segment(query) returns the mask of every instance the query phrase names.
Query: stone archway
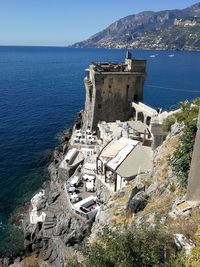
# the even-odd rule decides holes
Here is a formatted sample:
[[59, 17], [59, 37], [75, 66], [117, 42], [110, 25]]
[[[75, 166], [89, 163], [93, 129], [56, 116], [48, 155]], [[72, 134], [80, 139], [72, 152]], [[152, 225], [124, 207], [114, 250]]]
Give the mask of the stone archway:
[[144, 116], [143, 112], [138, 112], [138, 121], [140, 121], [144, 123]]
[[133, 120], [137, 120], [137, 112], [135, 108], [133, 106], [132, 110], [133, 108], [132, 117], [133, 115]]
[[149, 126], [151, 122], [151, 117], [149, 116], [147, 116], [146, 120], [146, 124]]

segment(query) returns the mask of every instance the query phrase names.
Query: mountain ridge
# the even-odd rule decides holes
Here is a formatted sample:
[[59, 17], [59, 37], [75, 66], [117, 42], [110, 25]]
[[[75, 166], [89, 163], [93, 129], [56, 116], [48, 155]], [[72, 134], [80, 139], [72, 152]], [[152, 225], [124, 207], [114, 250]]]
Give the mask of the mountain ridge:
[[[183, 9], [165, 10], [156, 12], [154, 11], [144, 11], [133, 15], [129, 15], [114, 22], [103, 30], [91, 36], [91, 37], [84, 41], [73, 44], [71, 47], [78, 48], [120, 48], [153, 49], [200, 50], [200, 25], [199, 21], [195, 21], [200, 17], [200, 2]], [[177, 21], [183, 20], [182, 24]]]

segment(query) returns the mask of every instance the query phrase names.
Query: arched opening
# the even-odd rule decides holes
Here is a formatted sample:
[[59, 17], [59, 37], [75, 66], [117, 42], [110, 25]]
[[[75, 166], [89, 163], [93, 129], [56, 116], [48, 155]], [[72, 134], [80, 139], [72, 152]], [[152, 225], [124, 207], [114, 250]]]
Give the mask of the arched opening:
[[138, 103], [138, 95], [136, 93], [134, 96], [134, 102]]
[[138, 121], [144, 122], [144, 116], [143, 112], [138, 112]]
[[146, 120], [146, 124], [149, 126], [151, 121], [151, 117], [149, 115]]
[[132, 111], [133, 109], [132, 115], [133, 113], [133, 120], [134, 120], [138, 119], [136, 117], [136, 110], [133, 106]]

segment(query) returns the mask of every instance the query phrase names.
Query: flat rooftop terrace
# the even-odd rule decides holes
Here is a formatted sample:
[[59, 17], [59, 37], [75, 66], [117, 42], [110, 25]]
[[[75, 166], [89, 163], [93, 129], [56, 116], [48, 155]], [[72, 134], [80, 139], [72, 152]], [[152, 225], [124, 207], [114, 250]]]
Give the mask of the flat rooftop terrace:
[[119, 73], [128, 74], [138, 72], [145, 72], [145, 68], [141, 68], [141, 67], [145, 67], [146, 63], [146, 60], [142, 59], [132, 59], [132, 63], [133, 67], [131, 70], [127, 68], [127, 64], [125, 63], [106, 62], [93, 62], [91, 66], [90, 64], [90, 69], [98, 73], [99, 72]]
[[91, 66], [92, 67], [94, 71], [99, 72], [124, 72], [126, 67], [127, 66], [123, 63], [116, 63], [100, 62], [93, 62]]

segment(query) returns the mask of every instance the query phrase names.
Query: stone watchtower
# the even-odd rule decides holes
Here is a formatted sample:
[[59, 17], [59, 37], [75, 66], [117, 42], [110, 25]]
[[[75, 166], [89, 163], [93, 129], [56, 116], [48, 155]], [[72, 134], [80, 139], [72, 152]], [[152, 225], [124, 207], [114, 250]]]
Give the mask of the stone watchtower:
[[95, 130], [99, 121], [103, 121], [110, 122], [118, 120], [125, 121], [129, 120], [132, 116], [132, 108], [131, 103], [134, 102], [143, 101], [143, 89], [146, 76], [146, 60], [136, 59], [132, 59], [132, 53], [128, 52], [124, 63], [112, 63], [108, 62], [102, 63], [92, 63], [86, 71], [86, 76], [84, 80], [86, 91], [86, 95], [85, 108], [83, 116], [84, 128], [90, 127], [91, 129]]
[[197, 124], [197, 130], [193, 152], [191, 164], [188, 181], [187, 194], [186, 199], [189, 201], [200, 201], [200, 109], [199, 112]]

